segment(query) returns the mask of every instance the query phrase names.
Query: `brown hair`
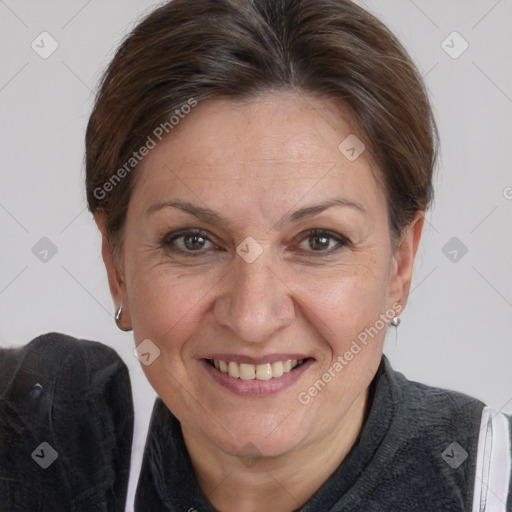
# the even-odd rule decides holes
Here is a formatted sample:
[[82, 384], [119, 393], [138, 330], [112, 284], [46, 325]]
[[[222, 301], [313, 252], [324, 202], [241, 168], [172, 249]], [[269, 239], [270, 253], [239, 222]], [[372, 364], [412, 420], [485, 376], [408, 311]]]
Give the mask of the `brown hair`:
[[409, 224], [417, 210], [426, 210], [432, 197], [432, 175], [438, 149], [438, 134], [422, 79], [406, 51], [391, 32], [370, 13], [348, 0], [174, 0], [153, 11], [126, 37], [103, 76], [86, 132], [86, 186], [89, 209], [94, 213], [99, 207], [105, 211], [107, 233], [117, 251], [133, 186], [137, 161], [131, 160], [134, 152], [145, 145], [158, 125], [170, 127], [169, 119], [188, 105], [206, 98], [219, 97], [242, 99], [274, 90], [287, 90], [330, 98], [349, 111], [358, 125], [365, 144], [380, 172], [387, 197], [391, 235], [395, 240]]

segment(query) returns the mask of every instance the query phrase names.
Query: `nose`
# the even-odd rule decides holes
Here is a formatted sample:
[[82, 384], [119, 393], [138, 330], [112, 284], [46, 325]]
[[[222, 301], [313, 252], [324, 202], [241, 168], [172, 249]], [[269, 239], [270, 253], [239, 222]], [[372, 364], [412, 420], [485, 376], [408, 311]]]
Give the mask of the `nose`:
[[248, 263], [241, 258], [235, 258], [234, 267], [225, 278], [223, 291], [216, 299], [213, 312], [217, 323], [229, 328], [239, 339], [253, 343], [263, 343], [269, 340], [278, 332], [292, 323], [295, 317], [295, 309], [290, 289], [276, 273], [272, 270], [270, 261], [262, 255], [254, 262]]

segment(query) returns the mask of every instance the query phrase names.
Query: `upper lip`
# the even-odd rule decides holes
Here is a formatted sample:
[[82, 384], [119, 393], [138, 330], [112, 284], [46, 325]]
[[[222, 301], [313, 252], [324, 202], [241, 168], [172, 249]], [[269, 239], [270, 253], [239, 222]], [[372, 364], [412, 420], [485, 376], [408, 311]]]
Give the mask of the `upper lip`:
[[211, 354], [201, 357], [201, 359], [215, 359], [223, 361], [227, 361], [236, 362], [240, 364], [251, 364], [256, 365], [275, 362], [279, 361], [296, 360], [309, 359], [308, 355], [297, 353], [287, 353], [271, 354], [254, 357], [240, 354], [229, 354], [225, 353], [221, 354], [217, 353], [215, 354]]

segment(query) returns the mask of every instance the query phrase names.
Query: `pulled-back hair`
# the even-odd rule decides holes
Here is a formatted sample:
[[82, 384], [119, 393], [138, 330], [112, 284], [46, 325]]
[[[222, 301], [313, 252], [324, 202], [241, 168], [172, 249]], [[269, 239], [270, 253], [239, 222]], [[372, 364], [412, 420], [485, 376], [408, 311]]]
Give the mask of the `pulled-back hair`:
[[103, 76], [86, 132], [86, 188], [89, 207], [93, 214], [99, 207], [105, 212], [107, 233], [116, 248], [120, 241], [136, 173], [136, 162], [131, 160], [133, 152], [144, 146], [150, 134], [188, 104], [215, 97], [243, 99], [268, 92], [288, 90], [333, 100], [351, 114], [359, 129], [361, 137], [378, 168], [387, 198], [391, 236], [396, 239], [411, 221], [416, 210], [426, 210], [432, 197], [432, 176], [437, 154], [438, 136], [430, 105], [421, 76], [405, 50], [392, 33], [375, 17], [349, 0], [174, 0], [158, 8], [141, 21], [122, 43]]

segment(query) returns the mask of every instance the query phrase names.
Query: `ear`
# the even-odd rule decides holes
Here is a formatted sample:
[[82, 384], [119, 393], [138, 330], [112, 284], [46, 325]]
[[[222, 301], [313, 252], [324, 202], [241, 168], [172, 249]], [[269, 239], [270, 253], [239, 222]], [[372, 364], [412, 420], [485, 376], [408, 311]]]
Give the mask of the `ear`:
[[122, 313], [119, 327], [125, 330], [131, 329], [131, 323], [129, 305], [124, 277], [123, 269], [118, 267], [118, 263], [115, 261], [110, 240], [107, 234], [106, 223], [106, 216], [104, 210], [98, 209], [94, 214], [94, 219], [102, 237], [102, 257], [106, 268], [109, 286], [116, 312], [117, 312], [121, 304], [123, 305]]
[[406, 306], [411, 284], [414, 259], [418, 248], [424, 223], [425, 216], [423, 211], [417, 211], [412, 221], [406, 230], [402, 235], [392, 261], [389, 291], [389, 307], [396, 303], [401, 305], [403, 310]]

